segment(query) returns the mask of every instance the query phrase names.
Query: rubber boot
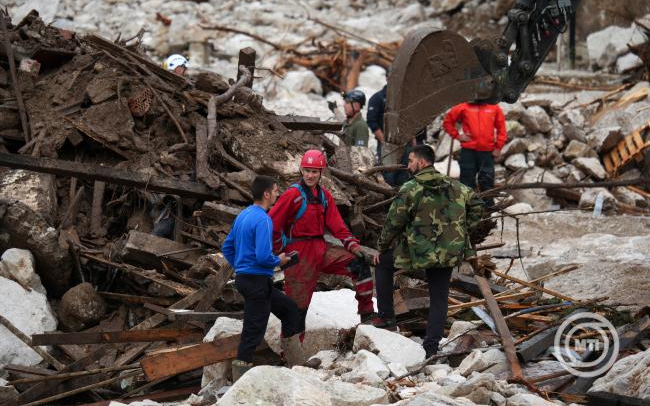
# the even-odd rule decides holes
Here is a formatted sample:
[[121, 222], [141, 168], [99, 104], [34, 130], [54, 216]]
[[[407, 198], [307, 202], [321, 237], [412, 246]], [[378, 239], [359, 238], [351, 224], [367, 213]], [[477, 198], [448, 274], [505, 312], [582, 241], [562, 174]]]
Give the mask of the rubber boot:
[[253, 367], [253, 363], [248, 363], [241, 360], [236, 359], [232, 361], [232, 380], [233, 384], [243, 375], [249, 370]]
[[282, 354], [284, 359], [289, 367], [299, 365], [301, 366], [305, 364], [307, 360], [299, 334], [297, 334], [287, 338], [281, 338]]

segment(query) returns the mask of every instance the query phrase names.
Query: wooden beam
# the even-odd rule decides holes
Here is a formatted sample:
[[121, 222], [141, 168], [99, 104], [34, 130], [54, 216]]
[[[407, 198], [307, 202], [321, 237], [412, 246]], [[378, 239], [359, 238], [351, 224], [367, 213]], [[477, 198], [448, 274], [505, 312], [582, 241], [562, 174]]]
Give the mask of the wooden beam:
[[118, 301], [125, 303], [134, 304], [138, 304], [151, 303], [156, 304], [162, 306], [169, 306], [175, 302], [175, 300], [170, 298], [163, 298], [143, 296], [125, 294], [109, 292], [98, 292], [104, 299]]
[[490, 271], [495, 275], [505, 279], [509, 280], [538, 291], [542, 292], [569, 302], [576, 302], [575, 300], [567, 296], [535, 284], [506, 274], [495, 270]]
[[112, 401], [127, 404], [138, 401], [149, 400], [156, 402], [169, 401], [180, 399], [185, 399], [192, 394], [196, 394], [201, 390], [201, 386], [191, 386], [193, 387], [188, 387], [157, 392], [137, 397], [121, 398], [84, 404], [78, 406], [109, 406]]
[[337, 132], [341, 130], [343, 126], [343, 122], [337, 121], [322, 121], [317, 117], [287, 115], [276, 117], [286, 128], [292, 130], [315, 131], [324, 131]]
[[[252, 88], [254, 77], [255, 66], [256, 52], [252, 47], [245, 47], [239, 51], [239, 57], [237, 66], [245, 66], [250, 73], [250, 79], [243, 85], [249, 88]], [[237, 80], [238, 82], [242, 74], [238, 71]]]
[[487, 279], [476, 274], [474, 277], [486, 301], [486, 304], [494, 321], [500, 336], [505, 354], [510, 366], [511, 376], [511, 380], [523, 382], [524, 380], [524, 374], [516, 354], [513, 338], [505, 321], [491, 290]]
[[6, 167], [18, 169], [25, 169], [37, 172], [54, 174], [60, 176], [70, 176], [82, 179], [94, 181], [99, 180], [107, 183], [116, 184], [143, 189], [154, 192], [158, 192], [196, 198], [203, 200], [212, 200], [218, 198], [218, 194], [203, 184], [173, 179], [147, 175], [127, 170], [61, 160], [39, 157], [35, 157], [4, 153], [0, 153], [0, 167]]
[[139, 342], [174, 341], [185, 340], [198, 340], [195, 342], [200, 342], [204, 335], [201, 330], [193, 329], [152, 329], [150, 330], [118, 331], [104, 332], [51, 333], [37, 334], [32, 335], [32, 341], [38, 345], [79, 344], [116, 343]]
[[90, 232], [92, 236], [97, 237], [103, 237], [102, 228], [102, 212], [103, 202], [105, 187], [105, 182], [99, 181], [94, 181], [93, 194], [91, 210], [90, 227]]
[[12, 85], [16, 99], [16, 103], [19, 111], [19, 115], [21, 123], [21, 127], [24, 135], [24, 140], [28, 143], [31, 139], [29, 129], [29, 125], [23, 98], [20, 83], [17, 77], [14, 55], [8, 30], [7, 29], [7, 20], [9, 16], [4, 14], [4, 10], [0, 14], [0, 30], [2, 30], [3, 38], [3, 43], [9, 66]]
[[157, 268], [162, 266], [161, 258], [163, 258], [173, 264], [182, 268], [188, 268], [195, 264], [203, 254], [195, 249], [186, 245], [172, 240], [133, 230], [129, 234], [127, 242], [122, 252], [122, 255], [125, 261], [134, 262], [144, 266]]
[[237, 319], [243, 319], [244, 314], [241, 311], [229, 312], [188, 311], [183, 309], [173, 310], [168, 309], [148, 303], [143, 306], [146, 308], [167, 316], [170, 321], [188, 321], [192, 320], [201, 321], [213, 321], [220, 317], [227, 317]]
[[210, 219], [226, 223], [231, 223], [235, 219], [242, 209], [238, 207], [232, 207], [224, 204], [207, 201], [203, 203], [201, 210], [201, 216]]
[[[236, 357], [238, 346], [240, 339], [240, 334], [216, 340], [215, 341], [191, 346], [165, 350], [143, 357], [140, 362], [148, 381], [160, 379], [196, 369], [222, 361]], [[257, 351], [266, 347], [266, 344], [263, 342], [257, 347]]]

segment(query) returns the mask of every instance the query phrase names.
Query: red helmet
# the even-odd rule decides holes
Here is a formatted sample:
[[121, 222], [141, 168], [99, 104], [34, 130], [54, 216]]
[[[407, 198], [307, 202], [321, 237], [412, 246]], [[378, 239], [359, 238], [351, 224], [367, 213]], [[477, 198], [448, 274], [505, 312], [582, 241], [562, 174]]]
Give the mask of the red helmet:
[[322, 169], [326, 168], [327, 164], [326, 163], [326, 159], [324, 155], [321, 151], [317, 150], [309, 150], [303, 155], [300, 166], [302, 168], [307, 168]]

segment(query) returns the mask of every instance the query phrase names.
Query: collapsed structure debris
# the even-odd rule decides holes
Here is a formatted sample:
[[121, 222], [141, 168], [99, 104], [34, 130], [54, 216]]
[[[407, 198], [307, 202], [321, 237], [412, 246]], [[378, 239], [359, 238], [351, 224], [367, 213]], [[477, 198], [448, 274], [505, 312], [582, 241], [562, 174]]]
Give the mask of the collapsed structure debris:
[[[6, 151], [0, 155], [0, 165], [10, 168], [1, 177], [21, 190], [3, 194], [0, 206], [3, 248], [27, 248], [35, 257], [20, 268], [29, 278], [3, 264], [2, 287], [25, 302], [40, 303], [44, 323], [26, 331], [3, 306], [1, 324], [41, 357], [1, 359], [9, 377], [0, 398], [8, 404], [28, 405], [115, 400], [127, 402], [146, 397], [160, 402], [199, 393], [198, 380], [204, 380], [201, 402], [211, 403], [229, 379], [227, 364], [235, 355], [243, 301], [230, 282], [233, 271], [215, 248], [219, 248], [233, 218], [250, 198], [245, 188], [256, 173], [273, 174], [286, 186], [296, 177], [300, 154], [311, 146], [331, 148], [322, 134], [338, 124], [275, 115], [263, 107], [258, 96], [250, 90], [250, 52], [242, 52], [240, 77], [230, 83], [215, 74], [202, 73], [194, 81], [166, 72], [138, 52], [138, 42], [120, 45], [97, 36], [79, 38], [45, 25], [33, 13], [16, 25], [8, 25], [2, 36], [23, 52], [22, 58], [40, 62], [40, 68], [19, 69], [10, 91], [7, 81], [0, 86], [4, 100], [1, 133]], [[426, 361], [415, 336], [423, 331], [429, 302], [426, 287], [419, 279], [402, 274], [394, 299], [402, 335], [358, 325], [358, 316], [349, 314], [354, 293], [345, 289], [316, 293], [308, 318], [307, 346], [314, 370], [259, 367], [247, 374], [220, 399], [219, 404], [253, 403], [251, 386], [271, 385], [262, 395], [276, 399], [301, 391], [306, 400], [369, 404], [412, 399], [450, 404], [493, 403], [531, 404], [544, 401], [528, 389], [565, 393], [569, 400], [602, 394], [584, 395], [592, 383], [576, 382], [555, 363], [551, 372], [542, 369], [549, 362], [550, 332], [571, 313], [587, 308], [602, 311], [597, 300], [583, 302], [544, 286], [543, 282], [578, 268], [567, 265], [528, 281], [498, 271], [488, 255], [477, 258], [482, 277], [456, 272], [450, 297], [450, 316], [455, 319], [441, 353]], [[325, 181], [365, 244], [372, 245], [394, 191], [372, 169], [353, 173], [334, 167]], [[558, 126], [546, 111], [554, 106], [524, 103], [521, 120], [536, 133], [548, 133]], [[584, 175], [575, 181], [606, 178], [593, 163], [594, 154], [569, 143], [562, 151]], [[648, 317], [640, 313], [636, 320], [622, 320], [626, 351], [643, 350], [641, 342], [649, 327]], [[261, 351], [266, 364], [279, 364], [279, 322], [272, 319]], [[511, 156], [539, 151], [526, 139], [514, 138], [505, 164], [509, 170], [525, 169], [506, 163]], [[152, 235], [156, 218], [166, 208], [175, 222], [165, 238]], [[494, 225], [488, 220], [474, 242], [481, 243]], [[346, 281], [323, 281], [329, 288], [345, 286]], [[547, 156], [538, 169], [556, 169]], [[597, 388], [602, 391], [615, 378], [606, 376]], [[446, 356], [452, 366], [428, 364]], [[644, 204], [633, 204], [634, 210], [643, 213]], [[503, 379], [513, 379], [523, 385], [505, 384]], [[475, 314], [481, 322], [462, 321]], [[634, 356], [647, 360], [647, 349]], [[56, 304], [54, 314], [44, 293]], [[29, 170], [54, 176], [37, 176]], [[580, 390], [565, 391], [569, 384]]]

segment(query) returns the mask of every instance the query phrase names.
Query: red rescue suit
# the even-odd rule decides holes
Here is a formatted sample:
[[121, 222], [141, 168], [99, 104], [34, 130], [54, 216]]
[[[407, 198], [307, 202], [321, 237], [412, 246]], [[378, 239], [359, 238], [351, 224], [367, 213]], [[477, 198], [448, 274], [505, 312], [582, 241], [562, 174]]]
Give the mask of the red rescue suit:
[[443, 123], [443, 129], [453, 138], [457, 140], [460, 136], [456, 128], [456, 122], [461, 121], [462, 129], [465, 135], [469, 137], [471, 141], [461, 142], [462, 148], [478, 151], [489, 151], [500, 150], [505, 144], [507, 137], [505, 118], [502, 110], [498, 105], [486, 104], [461, 103], [451, 109], [445, 117]]
[[[285, 293], [294, 300], [305, 315], [321, 273], [350, 276], [355, 284], [359, 315], [373, 313], [372, 295], [373, 291], [373, 280], [371, 276], [360, 281], [347, 267], [356, 257], [348, 251], [359, 243], [346, 226], [329, 191], [322, 189], [327, 202], [326, 209], [318, 198], [309, 202], [303, 215], [296, 222], [294, 220], [302, 204], [302, 195], [298, 189], [291, 187], [281, 195], [269, 213], [273, 223], [273, 240], [275, 252], [280, 251], [282, 246], [282, 234], [291, 235], [291, 240], [284, 249], [284, 252], [298, 251], [299, 263], [285, 270]], [[334, 237], [343, 241], [345, 249], [327, 244], [324, 239], [325, 226]], [[318, 197], [317, 190], [305, 191]]]

